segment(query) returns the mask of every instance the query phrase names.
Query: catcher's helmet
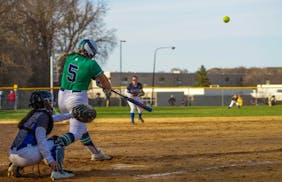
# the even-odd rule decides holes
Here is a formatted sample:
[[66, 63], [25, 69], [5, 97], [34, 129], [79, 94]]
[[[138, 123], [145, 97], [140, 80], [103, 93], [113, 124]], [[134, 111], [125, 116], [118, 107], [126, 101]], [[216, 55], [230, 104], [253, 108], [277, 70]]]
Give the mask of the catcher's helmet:
[[88, 57], [92, 58], [96, 55], [97, 51], [97, 45], [95, 41], [90, 39], [85, 39], [81, 41], [78, 48], [79, 50], [84, 52]]
[[53, 99], [51, 93], [48, 91], [35, 91], [31, 94], [30, 101], [30, 106], [34, 109], [36, 109], [45, 108], [49, 110], [52, 109], [51, 106]]

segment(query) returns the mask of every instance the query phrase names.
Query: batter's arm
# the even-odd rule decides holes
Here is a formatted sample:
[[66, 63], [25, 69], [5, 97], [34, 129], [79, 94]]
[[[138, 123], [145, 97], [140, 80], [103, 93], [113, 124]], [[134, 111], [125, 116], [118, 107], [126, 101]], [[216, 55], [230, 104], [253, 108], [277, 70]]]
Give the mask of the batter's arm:
[[111, 84], [108, 79], [104, 74], [102, 74], [96, 78], [96, 82], [97, 81], [101, 84], [103, 89], [108, 90], [110, 91], [112, 88]]

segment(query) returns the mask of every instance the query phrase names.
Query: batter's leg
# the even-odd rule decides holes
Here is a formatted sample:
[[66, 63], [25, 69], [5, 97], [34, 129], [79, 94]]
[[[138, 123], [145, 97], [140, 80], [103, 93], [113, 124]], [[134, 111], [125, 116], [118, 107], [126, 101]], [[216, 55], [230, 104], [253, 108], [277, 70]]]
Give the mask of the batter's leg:
[[87, 132], [85, 133], [84, 133], [80, 139], [80, 142], [89, 149], [90, 152], [92, 153], [91, 160], [111, 160], [112, 158], [113, 157], [105, 154], [97, 147], [95, 145], [92, 141], [90, 136], [88, 132]]

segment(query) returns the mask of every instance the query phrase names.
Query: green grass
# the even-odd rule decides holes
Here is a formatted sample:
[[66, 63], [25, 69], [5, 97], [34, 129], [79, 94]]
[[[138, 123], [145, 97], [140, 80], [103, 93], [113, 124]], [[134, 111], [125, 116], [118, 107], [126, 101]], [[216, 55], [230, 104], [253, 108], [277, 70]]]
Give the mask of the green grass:
[[[144, 117], [148, 118], [167, 117], [208, 117], [212, 116], [217, 117], [223, 117], [246, 116], [282, 116], [282, 105], [272, 106], [274, 107], [262, 106], [245, 106], [240, 109], [234, 107], [228, 110], [226, 106], [222, 107], [223, 106], [203, 106], [181, 107], [154, 107], [152, 113], [144, 111]], [[98, 118], [129, 118], [129, 107], [108, 107], [110, 108], [102, 107], [96, 107], [97, 115]], [[19, 110], [15, 111], [11, 110], [0, 110], [0, 120], [20, 120], [29, 110], [23, 109], [25, 110]]]
[[0, 110], [0, 120], [19, 120], [23, 117], [24, 117], [27, 112], [28, 112], [30, 111], [26, 109], [23, 109], [19, 110]]

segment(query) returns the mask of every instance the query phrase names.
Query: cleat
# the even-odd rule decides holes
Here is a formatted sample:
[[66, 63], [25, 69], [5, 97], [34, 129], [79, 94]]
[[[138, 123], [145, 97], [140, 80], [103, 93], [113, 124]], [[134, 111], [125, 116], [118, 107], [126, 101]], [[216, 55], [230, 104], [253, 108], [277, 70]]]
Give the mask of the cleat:
[[52, 181], [54, 181], [58, 179], [62, 179], [69, 178], [74, 176], [74, 173], [71, 171], [63, 170], [61, 171], [52, 171], [51, 176]]
[[13, 177], [11, 176], [16, 177], [22, 177], [23, 175], [23, 167], [19, 167], [12, 163], [9, 164], [8, 173], [8, 177]]
[[100, 161], [105, 160], [111, 160], [112, 158], [112, 156], [110, 156], [104, 153], [100, 150], [98, 148], [99, 152], [95, 154], [92, 154], [91, 159], [92, 160], [96, 160]]
[[139, 118], [139, 122], [140, 120], [143, 124], [144, 123], [144, 119], [143, 118]]

